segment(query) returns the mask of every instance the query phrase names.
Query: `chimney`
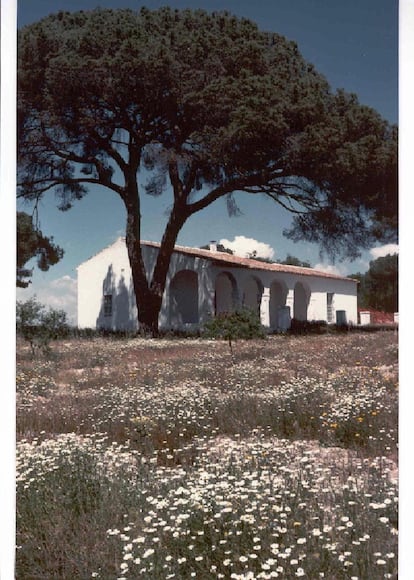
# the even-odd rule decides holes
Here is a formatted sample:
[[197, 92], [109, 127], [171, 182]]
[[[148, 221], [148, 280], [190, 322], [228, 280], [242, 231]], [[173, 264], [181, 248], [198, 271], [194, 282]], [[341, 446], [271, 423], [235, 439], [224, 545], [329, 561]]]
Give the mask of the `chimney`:
[[212, 252], [217, 252], [217, 243], [214, 239], [213, 241], [210, 241], [209, 246], [209, 250]]

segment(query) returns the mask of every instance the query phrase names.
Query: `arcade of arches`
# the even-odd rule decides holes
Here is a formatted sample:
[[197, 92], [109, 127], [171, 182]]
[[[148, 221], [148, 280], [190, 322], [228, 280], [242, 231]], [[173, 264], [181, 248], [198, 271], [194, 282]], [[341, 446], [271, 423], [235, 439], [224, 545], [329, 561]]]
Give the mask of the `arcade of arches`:
[[198, 283], [198, 278], [196, 272], [189, 270], [182, 270], [177, 273], [172, 280], [170, 286], [170, 317], [172, 323], [181, 324], [195, 324], [199, 322], [198, 294], [199, 294]]
[[[222, 271], [216, 277], [214, 287], [214, 309], [215, 315], [227, 312], [231, 312], [241, 307], [250, 309], [258, 313], [263, 324], [273, 329], [289, 327], [291, 316], [299, 320], [307, 320], [307, 313], [310, 297], [310, 290], [301, 282], [297, 282], [293, 290], [289, 290], [286, 284], [279, 280], [274, 280], [269, 288], [265, 288], [258, 277], [251, 275], [238, 284], [235, 278], [230, 272]], [[181, 270], [173, 278], [170, 285], [170, 321], [179, 324], [199, 324], [199, 286], [196, 272], [189, 270]]]

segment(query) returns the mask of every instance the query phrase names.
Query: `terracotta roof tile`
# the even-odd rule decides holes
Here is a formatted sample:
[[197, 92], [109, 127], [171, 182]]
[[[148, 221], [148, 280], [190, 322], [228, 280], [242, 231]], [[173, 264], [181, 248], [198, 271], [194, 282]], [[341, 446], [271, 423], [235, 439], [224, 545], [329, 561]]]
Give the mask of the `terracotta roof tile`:
[[[299, 267], [297, 266], [263, 262], [255, 259], [241, 257], [223, 252], [214, 252], [210, 250], [197, 248], [179, 246], [175, 246], [174, 251], [184, 254], [208, 259], [217, 263], [248, 268], [257, 270], [290, 273], [298, 275], [309, 276], [317, 276], [325, 278], [337, 279], [358, 282], [354, 279], [316, 270], [312, 268]], [[159, 248], [160, 244], [156, 242], [146, 241], [141, 241], [142, 245]]]

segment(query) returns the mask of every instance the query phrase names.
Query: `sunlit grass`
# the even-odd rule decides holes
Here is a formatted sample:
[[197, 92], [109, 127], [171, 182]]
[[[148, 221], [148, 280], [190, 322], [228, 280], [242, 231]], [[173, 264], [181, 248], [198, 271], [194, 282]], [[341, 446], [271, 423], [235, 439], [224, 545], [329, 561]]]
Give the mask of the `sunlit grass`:
[[17, 540], [17, 578], [297, 578], [397, 578], [397, 337], [391, 332], [371, 334], [309, 337], [273, 337], [265, 341], [236, 343], [234, 366], [224, 343], [201, 340], [117, 341], [103, 340], [62, 342], [55, 346], [52, 361], [29, 359], [22, 346], [18, 351]]

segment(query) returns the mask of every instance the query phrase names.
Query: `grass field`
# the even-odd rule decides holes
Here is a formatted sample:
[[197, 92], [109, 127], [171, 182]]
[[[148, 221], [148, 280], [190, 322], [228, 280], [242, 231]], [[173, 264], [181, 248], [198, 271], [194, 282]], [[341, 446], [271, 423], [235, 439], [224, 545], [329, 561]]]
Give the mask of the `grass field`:
[[255, 341], [238, 341], [234, 346], [234, 361], [225, 342], [196, 339], [83, 339], [55, 342], [48, 358], [32, 358], [29, 347], [19, 341], [17, 349], [17, 530], [16, 575], [17, 579], [119, 579], [310, 578], [374, 580], [397, 577], [398, 511], [397, 483], [398, 335], [387, 332], [308, 336], [277, 336]]

